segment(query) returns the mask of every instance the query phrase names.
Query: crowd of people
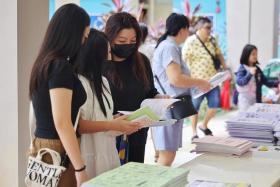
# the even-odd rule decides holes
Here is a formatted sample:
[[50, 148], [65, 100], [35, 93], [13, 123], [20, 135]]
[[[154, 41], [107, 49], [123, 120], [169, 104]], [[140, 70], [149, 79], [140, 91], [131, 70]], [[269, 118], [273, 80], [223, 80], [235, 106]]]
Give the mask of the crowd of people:
[[[141, 128], [140, 122], [127, 121], [125, 115], [120, 115], [117, 111], [134, 111], [139, 108], [142, 101], [148, 98], [170, 98], [187, 95], [191, 96], [191, 88], [195, 87], [207, 93], [200, 97], [192, 100], [194, 107], [198, 112], [202, 102], [206, 97], [208, 107], [202, 125], [198, 127], [205, 135], [214, 135], [208, 127], [208, 123], [215, 115], [217, 110], [220, 106], [220, 87], [212, 88], [208, 80], [220, 70], [228, 68], [216, 40], [211, 35], [212, 23], [207, 17], [200, 17], [195, 26], [195, 32], [189, 37], [189, 20], [185, 15], [173, 13], [166, 19], [166, 29], [153, 48], [145, 49], [145, 39], [148, 33], [147, 25], [139, 23], [133, 15], [125, 12], [116, 13], [110, 16], [106, 23], [104, 32], [90, 28], [90, 18], [84, 9], [74, 4], [66, 4], [58, 9], [50, 21], [38, 55], [34, 63], [30, 79], [30, 97], [34, 111], [36, 123], [34, 146], [29, 155], [36, 155], [39, 149], [47, 147], [58, 152], [63, 156], [69, 157], [69, 161], [59, 183], [59, 186], [80, 186], [84, 181], [131, 161], [143, 163], [148, 132], [148, 128]], [[271, 87], [279, 85], [279, 80], [268, 80], [258, 66], [257, 53], [257, 47], [247, 44], [241, 56], [240, 67], [236, 75], [236, 80], [238, 95], [238, 107], [243, 110], [256, 102], [261, 102], [261, 85], [264, 84]], [[174, 160], [177, 151], [182, 145], [182, 134], [184, 118], [169, 126], [153, 127], [151, 129], [156, 152], [156, 162], [161, 165], [170, 166]], [[197, 132], [198, 114], [190, 117], [192, 125], [193, 136], [189, 139], [199, 138]], [[218, 58], [221, 66], [216, 69], [212, 56]], [[51, 162], [51, 158], [47, 154], [42, 158], [46, 162]], [[77, 118], [79, 121], [77, 129], [72, 128]], [[122, 149], [125, 142], [127, 147]]]

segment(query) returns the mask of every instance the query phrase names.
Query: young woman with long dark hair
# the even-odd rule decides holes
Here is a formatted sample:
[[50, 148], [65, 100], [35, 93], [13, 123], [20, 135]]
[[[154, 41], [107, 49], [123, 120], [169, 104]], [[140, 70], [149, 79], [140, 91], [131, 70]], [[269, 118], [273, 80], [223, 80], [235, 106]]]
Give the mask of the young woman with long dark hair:
[[[141, 42], [141, 32], [137, 21], [131, 14], [124, 12], [111, 15], [106, 24], [105, 32], [111, 45], [112, 62], [107, 62], [104, 68], [104, 74], [108, 79], [112, 93], [114, 104], [114, 114], [121, 110], [122, 111], [133, 111], [137, 110], [144, 99], [149, 98], [162, 97], [157, 91], [154, 86], [152, 73], [149, 60], [142, 54], [138, 52], [138, 48]], [[128, 136], [128, 154], [127, 161], [144, 162], [145, 145], [146, 143], [148, 128], [144, 128]]]
[[[67, 153], [71, 162], [64, 173], [62, 174], [59, 186], [71, 187], [72, 186], [79, 186], [88, 179], [85, 169], [85, 165], [80, 152], [78, 140], [77, 139], [80, 135], [74, 131], [73, 125], [77, 117], [80, 106], [86, 101], [86, 94], [81, 83], [78, 78], [74, 73], [72, 65], [82, 44], [86, 39], [89, 32], [90, 19], [88, 14], [81, 8], [74, 4], [67, 4], [58, 9], [50, 21], [41, 48], [33, 66], [30, 79], [30, 99], [32, 100], [36, 121], [36, 126], [34, 144], [34, 148], [31, 154], [36, 155], [39, 149], [47, 147], [56, 151], [63, 155]], [[42, 159], [47, 162], [51, 162], [50, 156], [46, 155]]]
[[[130, 134], [137, 131], [139, 127], [136, 122], [130, 122], [125, 120], [125, 116], [123, 116], [113, 119], [113, 102], [109, 85], [107, 79], [102, 76], [102, 67], [105, 61], [110, 58], [109, 50], [110, 51], [109, 43], [104, 33], [101, 32], [94, 29], [91, 30], [86, 43], [82, 48], [74, 67], [75, 71], [79, 76], [79, 78], [87, 94], [87, 99], [85, 103], [81, 108], [81, 118], [79, 122], [79, 131], [82, 135], [81, 140], [81, 151], [87, 166], [87, 171], [90, 178], [94, 177], [104, 172], [118, 167], [120, 163], [116, 146], [116, 135], [125, 134]], [[119, 131], [114, 133], [111, 131]]]

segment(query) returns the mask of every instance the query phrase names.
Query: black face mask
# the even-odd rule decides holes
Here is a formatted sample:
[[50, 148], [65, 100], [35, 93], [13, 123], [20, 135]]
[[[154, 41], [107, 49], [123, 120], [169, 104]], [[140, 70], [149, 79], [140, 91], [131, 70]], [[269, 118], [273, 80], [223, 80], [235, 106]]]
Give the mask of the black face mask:
[[135, 52], [136, 48], [136, 43], [131, 43], [133, 44], [114, 44], [114, 46], [112, 46], [112, 50], [113, 54], [114, 54], [119, 57], [121, 58], [125, 58], [125, 59], [127, 58]]

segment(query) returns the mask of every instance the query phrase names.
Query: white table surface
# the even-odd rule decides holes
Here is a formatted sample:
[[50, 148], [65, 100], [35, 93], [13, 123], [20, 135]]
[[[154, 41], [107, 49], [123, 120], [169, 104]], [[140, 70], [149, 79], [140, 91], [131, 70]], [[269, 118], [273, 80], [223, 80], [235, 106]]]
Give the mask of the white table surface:
[[251, 185], [251, 187], [280, 187], [280, 151], [274, 151], [272, 147], [270, 151], [262, 152], [258, 151], [255, 149], [250, 152], [246, 153], [240, 157], [231, 155], [224, 155], [220, 154], [206, 153], [196, 158], [195, 159], [180, 166], [179, 167], [190, 169], [190, 172], [188, 176], [188, 182], [191, 182], [195, 180], [205, 180], [223, 182], [228, 182], [237, 183], [244, 182]]

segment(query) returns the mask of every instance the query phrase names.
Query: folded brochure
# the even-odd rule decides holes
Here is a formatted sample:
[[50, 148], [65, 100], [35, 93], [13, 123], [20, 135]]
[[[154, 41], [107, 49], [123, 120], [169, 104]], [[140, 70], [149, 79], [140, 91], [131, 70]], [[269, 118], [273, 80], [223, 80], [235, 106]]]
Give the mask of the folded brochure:
[[141, 108], [133, 112], [123, 111], [118, 111], [118, 112], [123, 114], [128, 115], [128, 116], [127, 120], [141, 122], [142, 125], [143, 123], [143, 127], [144, 127], [165, 126], [174, 124], [177, 120], [173, 119], [166, 119], [165, 114], [167, 107], [174, 103], [175, 102], [179, 100], [177, 99], [145, 99], [141, 104]]
[[128, 115], [127, 120], [131, 121], [138, 122], [143, 125], [141, 126], [144, 127], [148, 127], [165, 126], [174, 124], [177, 120], [171, 119], [161, 119], [154, 113], [150, 107], [146, 106], [146, 107], [141, 108], [133, 112], [121, 111], [118, 112], [127, 115]]
[[212, 77], [210, 78], [209, 83], [211, 84], [211, 88], [210, 90], [206, 92], [202, 92], [201, 90], [196, 87], [192, 88], [191, 90], [192, 96], [193, 98], [197, 98], [203, 95], [216, 87], [223, 82], [230, 78], [230, 76], [231, 76], [229, 71], [222, 71], [224, 72], [219, 72]]

